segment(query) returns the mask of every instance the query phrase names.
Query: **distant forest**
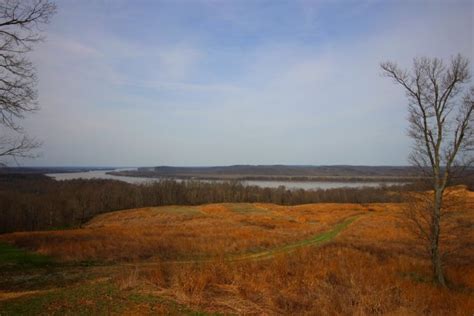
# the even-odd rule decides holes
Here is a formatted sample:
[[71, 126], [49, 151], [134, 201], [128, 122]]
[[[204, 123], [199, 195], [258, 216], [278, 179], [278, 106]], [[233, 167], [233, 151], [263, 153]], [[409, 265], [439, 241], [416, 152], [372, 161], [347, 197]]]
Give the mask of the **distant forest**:
[[109, 174], [127, 176], [158, 178], [195, 179], [210, 180], [218, 179], [221, 180], [262, 180], [285, 181], [327, 181], [350, 182], [409, 182], [420, 176], [417, 172], [416, 168], [404, 166], [320, 166], [262, 165], [234, 165], [232, 166], [196, 167], [172, 167], [168, 166], [150, 167], [143, 167], [136, 170], [118, 171], [108, 172]]

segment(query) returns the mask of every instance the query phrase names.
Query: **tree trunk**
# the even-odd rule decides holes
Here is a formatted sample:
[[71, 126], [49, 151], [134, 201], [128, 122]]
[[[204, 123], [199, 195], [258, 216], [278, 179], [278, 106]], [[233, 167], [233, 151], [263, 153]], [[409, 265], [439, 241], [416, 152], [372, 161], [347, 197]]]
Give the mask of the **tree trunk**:
[[444, 276], [441, 260], [439, 249], [440, 223], [440, 218], [442, 199], [443, 191], [438, 188], [435, 190], [434, 203], [434, 210], [432, 225], [431, 255], [432, 265], [435, 281], [440, 285], [446, 287], [446, 282]]

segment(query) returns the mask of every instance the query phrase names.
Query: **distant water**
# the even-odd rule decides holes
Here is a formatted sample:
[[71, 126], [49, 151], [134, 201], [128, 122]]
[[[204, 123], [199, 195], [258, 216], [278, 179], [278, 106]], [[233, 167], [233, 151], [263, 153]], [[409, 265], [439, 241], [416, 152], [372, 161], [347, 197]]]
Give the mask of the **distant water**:
[[[402, 183], [388, 182], [329, 182], [279, 181], [249, 180], [247, 181], [240, 181], [246, 185], [253, 185], [266, 188], [276, 188], [280, 186], [284, 186], [289, 189], [325, 189], [349, 187], [353, 188], [364, 187], [376, 187], [382, 184], [389, 185], [398, 185]], [[105, 173], [112, 171], [110, 170], [95, 170], [91, 171], [85, 172], [61, 173], [45, 174], [48, 176], [57, 180], [88, 179], [105, 179], [118, 180], [134, 184], [140, 184], [161, 181], [161, 179], [157, 178], [133, 177], [109, 175]], [[200, 180], [206, 182], [222, 182], [222, 180]], [[137, 170], [135, 169], [115, 169], [114, 171]]]
[[273, 181], [253, 180], [251, 181], [241, 181], [247, 185], [255, 185], [260, 187], [275, 188], [280, 186], [284, 186], [289, 189], [304, 189], [308, 190], [313, 189], [327, 189], [348, 187], [352, 188], [369, 187], [377, 187], [383, 184], [388, 185], [400, 185], [400, 183], [380, 182], [332, 182], [326, 181], [322, 182], [304, 181], [300, 182], [294, 181]]
[[134, 168], [130, 169], [126, 169], [104, 170], [93, 170], [85, 172], [58, 173], [45, 174], [48, 176], [57, 180], [62, 180], [85, 179], [107, 179], [124, 181], [124, 182], [136, 184], [151, 182], [155, 181], [160, 179], [155, 179], [136, 177], [119, 176], [111, 175], [107, 174], [107, 172], [116, 171], [120, 171], [137, 170]]

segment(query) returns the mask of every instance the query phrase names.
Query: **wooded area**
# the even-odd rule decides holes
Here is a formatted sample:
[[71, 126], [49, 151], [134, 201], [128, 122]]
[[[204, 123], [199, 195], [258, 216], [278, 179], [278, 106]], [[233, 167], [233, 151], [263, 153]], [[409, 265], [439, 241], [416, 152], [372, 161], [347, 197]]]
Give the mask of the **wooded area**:
[[348, 203], [393, 202], [399, 202], [400, 198], [393, 187], [390, 191], [387, 187], [344, 188], [320, 190], [289, 190], [282, 186], [278, 188], [264, 188], [256, 186], [246, 186], [238, 182], [230, 182], [216, 183], [192, 181], [179, 182], [168, 180], [148, 184], [138, 185], [112, 180], [79, 180], [57, 181], [43, 175], [1, 175], [0, 182], [0, 233], [16, 231], [61, 228], [80, 225], [96, 215], [106, 212], [117, 210], [151, 206], [174, 205], [197, 205], [209, 203], [237, 202], [259, 202], [286, 205], [327, 202]]

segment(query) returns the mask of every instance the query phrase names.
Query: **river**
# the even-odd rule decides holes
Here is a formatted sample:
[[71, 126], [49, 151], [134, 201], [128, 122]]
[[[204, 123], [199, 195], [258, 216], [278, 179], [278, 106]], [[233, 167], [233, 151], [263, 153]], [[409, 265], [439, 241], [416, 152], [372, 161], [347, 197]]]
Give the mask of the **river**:
[[[255, 185], [261, 187], [276, 188], [280, 186], [284, 186], [289, 189], [326, 189], [348, 187], [376, 187], [381, 185], [381, 182], [329, 182], [289, 181], [275, 181], [253, 180], [249, 180], [240, 182], [246, 185]], [[105, 179], [118, 180], [134, 184], [140, 184], [153, 182], [163, 180], [158, 178], [132, 177], [111, 175], [106, 173], [113, 170], [93, 170], [86, 172], [58, 173], [45, 174], [48, 176], [57, 180], [88, 179]], [[382, 182], [386, 185], [399, 185], [402, 183], [388, 182]], [[200, 180], [207, 182], [219, 182], [222, 180]], [[136, 170], [134, 169], [115, 169], [114, 171]]]

